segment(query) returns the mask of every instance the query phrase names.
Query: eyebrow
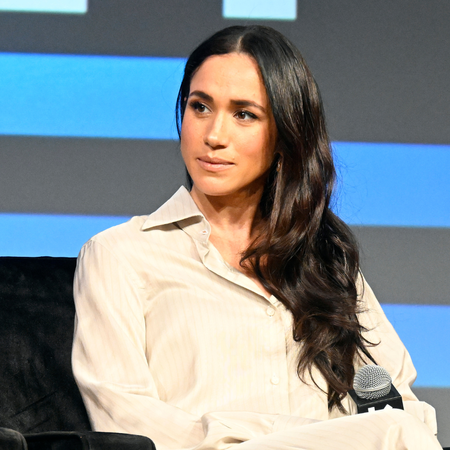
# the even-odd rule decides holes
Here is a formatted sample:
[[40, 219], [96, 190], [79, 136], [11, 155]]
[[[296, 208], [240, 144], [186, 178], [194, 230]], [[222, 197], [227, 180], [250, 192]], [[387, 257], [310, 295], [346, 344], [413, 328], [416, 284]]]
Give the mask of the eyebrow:
[[[265, 108], [257, 103], [251, 101], [245, 100], [231, 100], [231, 104], [242, 107], [254, 107], [260, 110], [265, 113], [267, 113]], [[199, 97], [207, 101], [212, 102], [214, 101], [212, 97], [204, 92], [202, 91], [197, 90], [190, 93], [188, 97], [195, 96]]]

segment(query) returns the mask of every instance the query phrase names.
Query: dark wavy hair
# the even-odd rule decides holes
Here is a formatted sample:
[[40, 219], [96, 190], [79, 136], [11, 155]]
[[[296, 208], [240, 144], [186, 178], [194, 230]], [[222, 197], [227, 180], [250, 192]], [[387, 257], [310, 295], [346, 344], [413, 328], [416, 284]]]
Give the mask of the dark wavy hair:
[[299, 51], [288, 39], [274, 29], [263, 26], [232, 26], [218, 32], [198, 46], [188, 59], [177, 100], [177, 127], [180, 134], [192, 77], [207, 57], [235, 52], [250, 55], [257, 63], [266, 89], [278, 132], [278, 139], [274, 161], [267, 177], [260, 205], [263, 225], [259, 236], [242, 255], [241, 265], [254, 272], [265, 288], [283, 303], [293, 316], [293, 335], [299, 346], [297, 373], [302, 380], [306, 370], [312, 378], [312, 367], [316, 366], [328, 384], [328, 410], [336, 406], [343, 412], [342, 400], [352, 386], [355, 359], [366, 357], [373, 361], [367, 348], [369, 344], [361, 334], [365, 330], [359, 323], [357, 315], [359, 311], [356, 282], [359, 272], [359, 251], [351, 230], [332, 212], [330, 205], [335, 177], [335, 171], [329, 139], [326, 129], [322, 102], [317, 85]]

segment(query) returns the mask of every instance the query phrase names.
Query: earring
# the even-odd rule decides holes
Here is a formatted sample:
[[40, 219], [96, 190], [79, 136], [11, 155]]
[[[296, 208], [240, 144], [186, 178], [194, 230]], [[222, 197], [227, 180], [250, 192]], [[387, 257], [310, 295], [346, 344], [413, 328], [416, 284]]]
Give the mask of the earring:
[[279, 171], [280, 173], [282, 162], [281, 156], [278, 160], [277, 165], [277, 170], [276, 168], [277, 174]]

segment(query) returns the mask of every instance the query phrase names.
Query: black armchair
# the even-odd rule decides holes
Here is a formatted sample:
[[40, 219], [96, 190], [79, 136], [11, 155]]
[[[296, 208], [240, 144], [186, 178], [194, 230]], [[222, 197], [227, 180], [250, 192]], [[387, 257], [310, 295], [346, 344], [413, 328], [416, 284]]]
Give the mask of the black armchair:
[[72, 293], [72, 286], [76, 258], [54, 258], [48, 257], [36, 258], [0, 257], [0, 449], [5, 450], [61, 450], [82, 449], [115, 450], [150, 450], [155, 448], [151, 440], [145, 437], [115, 433], [92, 433], [88, 417], [71, 371], [71, 348], [73, 336], [75, 310]]

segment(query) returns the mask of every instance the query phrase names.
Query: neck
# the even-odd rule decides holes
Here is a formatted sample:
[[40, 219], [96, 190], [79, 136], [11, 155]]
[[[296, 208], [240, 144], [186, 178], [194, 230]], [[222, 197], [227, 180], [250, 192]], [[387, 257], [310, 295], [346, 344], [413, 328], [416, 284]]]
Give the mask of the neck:
[[190, 193], [199, 208], [211, 225], [211, 230], [210, 241], [217, 249], [227, 263], [231, 265], [248, 276], [255, 283], [266, 298], [269, 298], [271, 294], [266, 289], [247, 264], [241, 265], [241, 259], [243, 254], [258, 235], [258, 230], [260, 222], [260, 211], [259, 206], [262, 194], [262, 190], [252, 195], [214, 196], [207, 196], [197, 190], [195, 186]]
[[194, 184], [191, 195], [200, 210], [211, 225], [212, 232], [217, 235], [239, 235], [241, 239], [245, 236], [248, 240], [252, 238], [260, 219], [259, 205], [263, 191], [239, 193], [228, 196], [210, 196], [203, 193], [196, 189]]

